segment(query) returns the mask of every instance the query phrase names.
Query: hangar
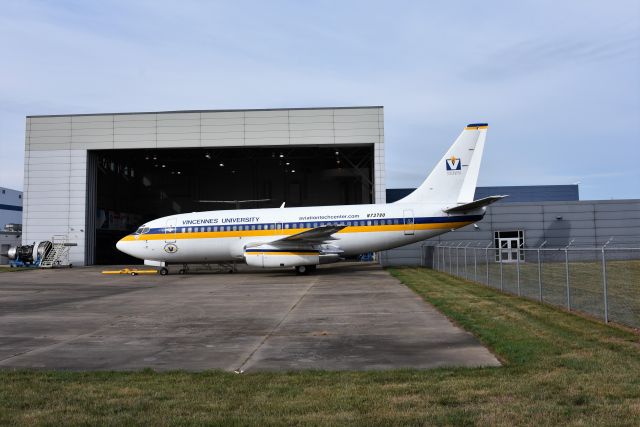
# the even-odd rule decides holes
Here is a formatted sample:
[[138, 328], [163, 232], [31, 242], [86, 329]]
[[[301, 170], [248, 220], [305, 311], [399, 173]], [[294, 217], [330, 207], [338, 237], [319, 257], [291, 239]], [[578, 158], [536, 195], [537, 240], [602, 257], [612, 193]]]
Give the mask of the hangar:
[[23, 214], [23, 243], [50, 240], [55, 234], [78, 244], [70, 253], [70, 262], [77, 265], [140, 263], [115, 250], [115, 241], [147, 220], [166, 215], [202, 210], [279, 206], [284, 202], [288, 206], [377, 203], [385, 203], [383, 107], [378, 106], [241, 110], [218, 110], [28, 116], [26, 120]]

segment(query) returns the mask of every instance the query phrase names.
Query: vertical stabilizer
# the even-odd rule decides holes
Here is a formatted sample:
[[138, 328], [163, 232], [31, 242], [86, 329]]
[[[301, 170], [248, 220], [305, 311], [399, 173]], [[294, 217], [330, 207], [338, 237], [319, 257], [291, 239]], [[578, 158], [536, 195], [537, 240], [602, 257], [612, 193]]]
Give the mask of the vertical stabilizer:
[[413, 192], [397, 202], [402, 203], [441, 202], [455, 204], [462, 204], [472, 202], [475, 193], [488, 125], [484, 123], [468, 124], [460, 135], [438, 163], [423, 183]]

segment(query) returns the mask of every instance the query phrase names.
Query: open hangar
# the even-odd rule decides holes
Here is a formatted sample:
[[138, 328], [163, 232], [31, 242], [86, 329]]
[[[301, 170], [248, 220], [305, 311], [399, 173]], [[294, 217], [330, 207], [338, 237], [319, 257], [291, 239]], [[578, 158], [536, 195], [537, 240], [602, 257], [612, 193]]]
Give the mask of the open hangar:
[[218, 209], [233, 209], [243, 200], [257, 200], [249, 203], [242, 203], [242, 207], [276, 207], [285, 202], [287, 206], [354, 204], [385, 202], [383, 108], [378, 106], [356, 107], [243, 110], [221, 110], [31, 116], [26, 117], [23, 225], [23, 243], [28, 243], [58, 236], [78, 244], [70, 250], [70, 262], [77, 265], [140, 263], [115, 249], [115, 241], [144, 222], [159, 217], [176, 213]]

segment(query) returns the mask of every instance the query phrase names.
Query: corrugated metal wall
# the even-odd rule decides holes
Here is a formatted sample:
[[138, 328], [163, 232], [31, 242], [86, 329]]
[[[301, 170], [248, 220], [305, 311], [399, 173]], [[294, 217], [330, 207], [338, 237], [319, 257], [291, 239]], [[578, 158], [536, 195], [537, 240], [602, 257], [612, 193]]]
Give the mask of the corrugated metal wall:
[[640, 247], [640, 200], [608, 200], [604, 201], [588, 201], [496, 204], [489, 207], [483, 220], [477, 223], [477, 228], [470, 225], [427, 241], [383, 252], [380, 258], [383, 265], [422, 265], [422, 246], [435, 245], [441, 242], [456, 243], [464, 242], [472, 246], [485, 246], [493, 241], [494, 231], [507, 231], [524, 230], [525, 234], [524, 246], [528, 248], [535, 248], [547, 240], [547, 247], [563, 247], [573, 240], [572, 246], [601, 246], [611, 238], [616, 246], [625, 246]]

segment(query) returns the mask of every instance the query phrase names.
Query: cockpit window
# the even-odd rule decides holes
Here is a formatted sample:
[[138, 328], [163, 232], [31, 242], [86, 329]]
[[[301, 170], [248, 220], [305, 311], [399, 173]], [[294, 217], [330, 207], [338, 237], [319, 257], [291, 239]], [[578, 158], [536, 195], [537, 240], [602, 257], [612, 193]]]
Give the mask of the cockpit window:
[[134, 233], [134, 235], [146, 234], [147, 233], [150, 231], [150, 228], [145, 226], [140, 226]]

